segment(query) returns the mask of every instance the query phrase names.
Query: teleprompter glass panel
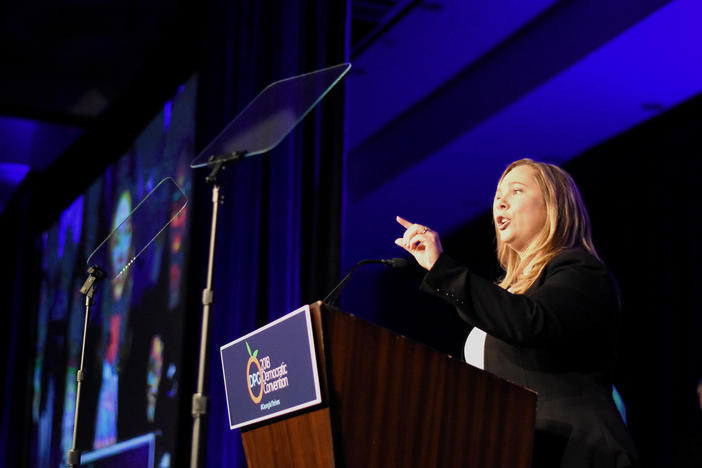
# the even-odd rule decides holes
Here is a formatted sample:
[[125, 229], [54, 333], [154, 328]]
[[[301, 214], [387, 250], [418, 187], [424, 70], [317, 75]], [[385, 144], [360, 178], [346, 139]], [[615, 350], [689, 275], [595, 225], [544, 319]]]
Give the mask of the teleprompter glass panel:
[[111, 232], [91, 254], [87, 259], [88, 266], [97, 266], [102, 269], [110, 280], [114, 280], [127, 271], [136, 259], [166, 228], [172, 222], [185, 214], [184, 210], [188, 201], [186, 195], [172, 178], [168, 177], [160, 181], [152, 191], [147, 194], [139, 204], [132, 209], [132, 204], [129, 192], [123, 192], [118, 199]]
[[350, 69], [351, 64], [346, 63], [275, 82], [264, 89], [191, 163], [191, 167], [196, 168], [215, 164], [243, 156], [251, 156], [269, 151], [273, 148], [286, 136]]

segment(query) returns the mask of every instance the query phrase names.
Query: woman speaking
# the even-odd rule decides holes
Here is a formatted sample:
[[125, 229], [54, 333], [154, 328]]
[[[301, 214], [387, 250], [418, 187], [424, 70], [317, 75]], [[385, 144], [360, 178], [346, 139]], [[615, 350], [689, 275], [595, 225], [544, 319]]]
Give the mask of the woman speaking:
[[538, 392], [533, 467], [620, 467], [639, 466], [636, 451], [612, 399], [613, 364], [620, 321], [620, 306], [616, 284], [597, 254], [592, 242], [588, 215], [574, 181], [565, 171], [554, 165], [523, 159], [509, 165], [499, 180], [493, 206], [498, 258], [506, 273], [498, 285], [485, 280], [443, 253], [438, 234], [424, 225], [412, 223], [400, 217], [396, 219], [405, 229], [404, 235], [394, 242], [413, 255], [417, 262], [428, 271], [420, 288], [445, 300], [456, 307], [461, 317], [473, 327], [465, 346], [466, 362]]

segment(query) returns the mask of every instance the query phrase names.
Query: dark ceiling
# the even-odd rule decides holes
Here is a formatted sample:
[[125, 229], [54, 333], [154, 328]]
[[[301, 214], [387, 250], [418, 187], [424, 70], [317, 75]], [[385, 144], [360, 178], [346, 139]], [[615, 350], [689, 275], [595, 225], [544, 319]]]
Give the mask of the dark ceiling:
[[[10, 0], [0, 21], [0, 40], [3, 46], [0, 52], [0, 115], [19, 117], [81, 127], [87, 125], [127, 91], [148, 54], [154, 49], [163, 33], [176, 18], [180, 5], [178, 1], [146, 0], [136, 2], [72, 0], [56, 2], [24, 2]], [[352, 4], [352, 48], [365, 43], [409, 8], [421, 2], [394, 0], [355, 0]]]
[[[0, 211], [28, 170], [45, 168], [82, 134], [89, 125], [129, 91], [137, 75], [167, 30], [174, 25], [184, 2], [159, 0], [122, 1], [110, 0], [73, 0], [29, 2], [10, 0], [1, 9], [0, 26], [0, 128]], [[352, 48], [365, 47], [397, 18], [421, 2], [397, 0], [353, 0], [352, 5]], [[37, 142], [37, 135], [50, 136], [53, 144], [43, 146]]]
[[[362, 187], [349, 187], [355, 201], [385, 185], [407, 186], [418, 182], [406, 178], [435, 167], [443, 171], [461, 159], [453, 155], [471, 152], [496, 161], [512, 152], [507, 143], [535, 156], [563, 160], [700, 92], [698, 19], [702, 11], [699, 0], [547, 0], [478, 2], [454, 0], [351, 0], [351, 45], [353, 68], [347, 78], [349, 102], [349, 157], [351, 174], [381, 153], [388, 160], [379, 165], [375, 182], [364, 175]], [[181, 33], [185, 9], [202, 8], [191, 0], [147, 0], [123, 2], [112, 0], [72, 0], [28, 2], [8, 0], [0, 9], [0, 211], [29, 170], [43, 170], [69, 147], [93, 122], [126, 97], [130, 96], [140, 73], [149, 65], [167, 34]], [[435, 126], [419, 144], [406, 137]], [[465, 200], [463, 204], [481, 204], [479, 200]], [[467, 173], [457, 166], [451, 173]]]
[[3, 71], [0, 81], [0, 114], [35, 119], [67, 125], [84, 126], [98, 116], [127, 90], [146, 57], [158, 41], [164, 29], [175, 17], [179, 4], [174, 2], [151, 0], [137, 2], [64, 0], [60, 2], [30, 2], [10, 1], [0, 25], [0, 41], [4, 45], [0, 55], [0, 66]]

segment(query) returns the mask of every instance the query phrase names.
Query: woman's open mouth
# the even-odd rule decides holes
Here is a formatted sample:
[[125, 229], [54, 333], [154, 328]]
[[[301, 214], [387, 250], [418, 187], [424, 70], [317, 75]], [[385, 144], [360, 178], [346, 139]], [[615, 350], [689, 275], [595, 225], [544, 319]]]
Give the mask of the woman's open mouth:
[[496, 219], [496, 224], [498, 229], [500, 230], [504, 230], [509, 224], [511, 220], [512, 219], [502, 216], [498, 216]]

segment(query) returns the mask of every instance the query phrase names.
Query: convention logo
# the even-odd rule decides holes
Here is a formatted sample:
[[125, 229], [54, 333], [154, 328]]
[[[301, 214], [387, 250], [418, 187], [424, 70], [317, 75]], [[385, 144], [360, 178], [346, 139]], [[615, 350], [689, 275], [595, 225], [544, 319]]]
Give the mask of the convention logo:
[[[248, 383], [248, 389], [250, 397], [254, 403], [258, 404], [262, 399], [264, 387], [262, 366], [257, 358], [258, 350], [255, 350], [252, 355], [252, 351], [247, 341], [246, 346], [249, 356], [246, 371]], [[258, 387], [257, 394], [254, 394], [254, 388]], [[254, 366], [256, 370], [252, 373], [252, 366]]]
[[[260, 404], [264, 394], [270, 394], [289, 386], [288, 376], [287, 363], [281, 362], [276, 368], [271, 368], [271, 360], [269, 356], [258, 358], [258, 348], [252, 352], [248, 342], [245, 342], [249, 357], [246, 368], [247, 384], [250, 397], [254, 404]], [[266, 410], [272, 407], [280, 404], [280, 400], [273, 400], [260, 406], [262, 410]]]

